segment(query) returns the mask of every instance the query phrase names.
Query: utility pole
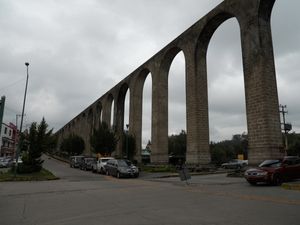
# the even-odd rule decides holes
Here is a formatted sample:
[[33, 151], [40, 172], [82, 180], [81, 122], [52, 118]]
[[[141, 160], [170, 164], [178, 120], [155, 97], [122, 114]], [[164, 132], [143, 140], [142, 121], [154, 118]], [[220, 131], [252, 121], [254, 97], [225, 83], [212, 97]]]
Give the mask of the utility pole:
[[[17, 150], [17, 143], [18, 137], [17, 139], [18, 133], [18, 118], [22, 116], [21, 114], [16, 114], [16, 127], [15, 140], [14, 147], [15, 151], [15, 155], [14, 155], [16, 158]], [[25, 113], [24, 116], [26, 115]]]
[[288, 136], [287, 138], [288, 132], [292, 129], [292, 125], [290, 123], [286, 123], [285, 115], [289, 112], [285, 109], [287, 109], [287, 106], [285, 105], [280, 105], [280, 110], [278, 111], [282, 114], [283, 122], [284, 123], [281, 123], [283, 126], [282, 130], [284, 131], [285, 145], [285, 155], [287, 155], [288, 145]]
[[2, 96], [0, 102], [0, 139], [1, 137], [0, 142], [0, 154], [1, 154], [2, 138], [1, 132], [3, 119], [4, 112], [5, 102], [5, 96]]
[[[25, 62], [25, 65], [27, 69], [27, 71], [25, 90], [23, 104], [22, 112], [21, 117], [20, 132], [20, 136], [22, 132], [22, 130], [23, 122], [25, 106], [27, 92], [28, 80], [29, 76], [28, 69], [29, 63], [27, 62]], [[14, 175], [16, 178], [16, 173], [18, 165], [18, 163], [19, 153], [22, 146], [21, 139], [18, 144], [16, 155], [16, 162], [15, 166]]]
[[3, 96], [1, 97], [0, 106], [0, 137], [1, 135], [1, 131], [3, 119], [4, 112], [5, 102], [5, 96]]

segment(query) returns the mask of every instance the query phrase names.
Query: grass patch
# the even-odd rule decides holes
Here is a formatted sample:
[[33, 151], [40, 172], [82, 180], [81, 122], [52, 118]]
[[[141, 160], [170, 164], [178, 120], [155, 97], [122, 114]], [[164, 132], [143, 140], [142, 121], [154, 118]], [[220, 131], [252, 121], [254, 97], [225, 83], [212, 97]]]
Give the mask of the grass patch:
[[55, 176], [49, 171], [43, 168], [41, 168], [43, 169], [39, 172], [24, 174], [19, 174], [17, 173], [15, 177], [14, 172], [15, 171], [10, 170], [6, 172], [0, 173], [0, 182], [9, 181], [42, 181], [51, 180], [55, 180], [59, 179], [59, 178]]
[[154, 173], [161, 173], [165, 172], [176, 173], [177, 171], [175, 167], [174, 166], [166, 165], [144, 165], [140, 166], [141, 171], [145, 172]]
[[289, 190], [293, 190], [300, 191], [300, 184], [298, 183], [284, 183], [280, 186], [283, 188]]

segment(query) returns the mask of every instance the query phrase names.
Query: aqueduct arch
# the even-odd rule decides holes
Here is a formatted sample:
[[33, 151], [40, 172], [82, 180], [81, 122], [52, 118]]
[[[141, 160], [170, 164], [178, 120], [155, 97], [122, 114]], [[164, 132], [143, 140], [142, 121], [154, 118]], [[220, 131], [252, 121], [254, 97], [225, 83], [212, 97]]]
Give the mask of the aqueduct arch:
[[[186, 94], [187, 138], [187, 162], [193, 164], [205, 164], [210, 162], [209, 145], [208, 103], [207, 84], [207, 68], [206, 61], [207, 47], [214, 32], [223, 22], [230, 18], [235, 17], [239, 24], [240, 28], [245, 88], [248, 135], [249, 139], [249, 163], [257, 163], [267, 158], [283, 156], [280, 150], [282, 145], [278, 104], [278, 98], [273, 51], [271, 32], [270, 17], [275, 0], [225, 0], [161, 50], [96, 101], [92, 105], [101, 100], [103, 109], [103, 121], [110, 123], [111, 104], [114, 100], [114, 125], [118, 132], [122, 132], [124, 117], [124, 102], [126, 91], [130, 87], [130, 110], [129, 114], [130, 132], [136, 137], [137, 149], [139, 153], [141, 148], [142, 116], [142, 95], [144, 82], [149, 72], [151, 72], [152, 80], [152, 151], [151, 160], [155, 163], [166, 163], [168, 158], [168, 74], [171, 63], [179, 51], [183, 51], [186, 65]], [[86, 120], [77, 120], [78, 115], [75, 119], [75, 128], [70, 131], [63, 128], [57, 132], [59, 137], [63, 137], [69, 132], [76, 132], [85, 126]], [[79, 115], [88, 114], [86, 109]], [[80, 135], [90, 135], [86, 133]]]

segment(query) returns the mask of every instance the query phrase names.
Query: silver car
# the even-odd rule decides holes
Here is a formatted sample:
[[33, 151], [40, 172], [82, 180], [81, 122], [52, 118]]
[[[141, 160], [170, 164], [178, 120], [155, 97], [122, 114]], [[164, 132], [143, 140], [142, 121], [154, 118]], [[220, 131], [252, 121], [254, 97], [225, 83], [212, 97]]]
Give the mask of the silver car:
[[123, 159], [112, 159], [106, 162], [108, 163], [105, 166], [106, 174], [114, 176], [118, 178], [125, 177], [138, 177], [139, 175], [139, 169], [135, 166], [133, 165], [131, 161]]
[[248, 165], [248, 160], [246, 160], [234, 159], [226, 163], [223, 163], [221, 166], [221, 167], [227, 169], [240, 169]]

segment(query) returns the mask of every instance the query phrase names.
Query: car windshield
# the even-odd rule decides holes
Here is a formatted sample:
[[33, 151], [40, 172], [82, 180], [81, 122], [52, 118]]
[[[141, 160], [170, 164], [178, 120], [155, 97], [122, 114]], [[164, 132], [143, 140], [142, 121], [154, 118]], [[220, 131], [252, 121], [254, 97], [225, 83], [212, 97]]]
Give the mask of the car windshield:
[[89, 162], [94, 161], [94, 159], [92, 158], [87, 158], [86, 161]]
[[126, 167], [131, 165], [129, 164], [130, 162], [128, 164], [128, 161], [123, 160], [119, 160], [121, 161], [118, 161], [118, 165], [122, 167]]
[[228, 161], [231, 163], [239, 162], [238, 161], [237, 159], [233, 159], [233, 160]]
[[101, 159], [102, 162], [106, 162], [111, 159]]
[[275, 168], [280, 166], [281, 164], [281, 160], [266, 160], [260, 164], [259, 167], [275, 167]]

